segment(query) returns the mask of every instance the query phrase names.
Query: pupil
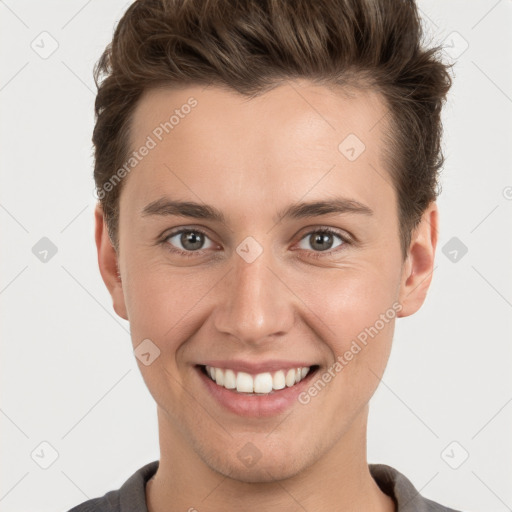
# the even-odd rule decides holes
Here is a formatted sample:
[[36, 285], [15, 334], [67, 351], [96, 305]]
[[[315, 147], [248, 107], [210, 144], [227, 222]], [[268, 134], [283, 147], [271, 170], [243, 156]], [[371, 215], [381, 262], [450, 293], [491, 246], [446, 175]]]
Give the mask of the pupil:
[[192, 244], [192, 247], [188, 247], [190, 249], [198, 249], [201, 247], [202, 243], [202, 235], [194, 232], [188, 232], [182, 234], [181, 241], [182, 245], [187, 248], [187, 243], [188, 244]]
[[[318, 234], [314, 235], [314, 239], [313, 246], [317, 244], [322, 244], [322, 242], [326, 242], [328, 243], [330, 241], [331, 235], [327, 233], [323, 233], [325, 234]], [[316, 248], [320, 250], [322, 250], [320, 251], [326, 250], [329, 248], [324, 245], [320, 245]]]

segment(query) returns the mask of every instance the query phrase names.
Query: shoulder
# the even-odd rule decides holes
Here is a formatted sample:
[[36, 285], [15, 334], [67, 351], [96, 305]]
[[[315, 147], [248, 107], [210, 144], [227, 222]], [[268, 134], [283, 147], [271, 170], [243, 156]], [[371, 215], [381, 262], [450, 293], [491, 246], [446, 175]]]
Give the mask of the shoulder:
[[145, 484], [156, 472], [160, 461], [153, 461], [140, 468], [127, 479], [119, 489], [110, 491], [105, 494], [101, 497], [90, 499], [72, 508], [67, 512], [147, 512], [145, 496]]
[[90, 499], [72, 508], [67, 512], [116, 512], [120, 511], [119, 498], [119, 490], [107, 492], [104, 496]]
[[390, 466], [382, 464], [369, 464], [370, 473], [383, 492], [394, 498], [397, 505], [397, 512], [461, 512], [447, 507], [421, 496], [410, 480], [397, 470]]

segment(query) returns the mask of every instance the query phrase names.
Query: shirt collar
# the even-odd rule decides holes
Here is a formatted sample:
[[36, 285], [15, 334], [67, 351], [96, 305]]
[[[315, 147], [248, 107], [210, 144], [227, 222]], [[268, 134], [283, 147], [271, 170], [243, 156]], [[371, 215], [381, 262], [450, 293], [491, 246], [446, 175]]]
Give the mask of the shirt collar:
[[[442, 506], [430, 500], [423, 498], [410, 481], [398, 471], [390, 466], [382, 464], [369, 464], [370, 473], [382, 491], [394, 499], [397, 512], [458, 512]], [[156, 472], [160, 462], [156, 460], [149, 463], [137, 470], [122, 486], [119, 490], [119, 498], [120, 512], [147, 512], [145, 489], [146, 483]]]

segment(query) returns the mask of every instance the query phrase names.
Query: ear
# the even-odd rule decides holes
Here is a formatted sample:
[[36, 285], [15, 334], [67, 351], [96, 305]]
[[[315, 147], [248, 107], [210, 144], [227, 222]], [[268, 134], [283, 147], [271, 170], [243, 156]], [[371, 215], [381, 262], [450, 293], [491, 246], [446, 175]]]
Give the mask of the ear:
[[438, 211], [436, 202], [431, 202], [429, 206], [422, 216], [422, 219], [412, 234], [410, 245], [407, 258], [403, 266], [400, 288], [399, 301], [402, 305], [403, 309], [396, 315], [399, 317], [405, 317], [413, 314], [418, 311], [424, 302], [432, 279], [436, 246], [438, 238]]
[[95, 209], [95, 239], [97, 248], [99, 269], [104, 282], [108, 289], [111, 295], [115, 312], [123, 319], [128, 320], [121, 278], [118, 265], [118, 256], [113, 246], [109, 236], [102, 208], [99, 202]]

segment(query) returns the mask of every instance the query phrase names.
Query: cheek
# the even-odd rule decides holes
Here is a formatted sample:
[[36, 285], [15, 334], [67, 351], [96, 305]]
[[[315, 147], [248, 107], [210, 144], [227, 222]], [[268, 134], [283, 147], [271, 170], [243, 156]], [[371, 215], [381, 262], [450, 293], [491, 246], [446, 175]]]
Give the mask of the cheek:
[[179, 346], [193, 335], [195, 328], [201, 323], [198, 319], [208, 300], [208, 292], [214, 288], [218, 275], [212, 272], [199, 272], [195, 269], [173, 268], [159, 262], [154, 264], [150, 262], [141, 267], [135, 265], [126, 267], [126, 279], [128, 286], [124, 289], [131, 330], [132, 340], [134, 347], [143, 340], [149, 338], [157, 344], [169, 365], [173, 366]]
[[[398, 296], [399, 274], [393, 266], [388, 268], [384, 265], [372, 265], [368, 263], [339, 269], [331, 269], [323, 273], [317, 273], [313, 280], [306, 276], [296, 277], [298, 283], [302, 281], [299, 292], [305, 303], [317, 314], [319, 321], [324, 323], [331, 339], [338, 340], [339, 350], [343, 349], [347, 338], [355, 337], [366, 328], [372, 326], [388, 311], [385, 326], [396, 316], [393, 306]], [[387, 331], [379, 322], [379, 330]]]
[[[139, 368], [146, 385], [157, 404], [178, 420], [181, 408], [191, 407], [190, 403], [183, 394], [183, 376], [180, 371], [179, 357], [181, 345], [193, 336], [195, 325], [190, 321], [197, 313], [198, 303], [203, 293], [192, 283], [192, 279], [165, 268], [148, 265], [142, 270], [138, 271], [135, 267], [127, 269], [126, 277], [129, 284], [125, 291], [132, 343]], [[151, 359], [148, 364], [136, 354], [147, 352], [148, 345]], [[149, 345], [146, 340], [152, 341]]]
[[390, 353], [394, 329], [394, 322], [401, 307], [397, 300], [399, 276], [395, 265], [387, 267], [382, 261], [382, 265], [367, 265], [339, 270], [315, 281], [315, 286], [301, 289], [306, 303], [318, 318], [316, 323], [321, 326], [321, 331], [324, 342], [328, 344], [333, 356], [333, 364], [337, 361], [336, 367], [331, 366], [331, 373], [343, 377], [334, 379], [337, 383], [334, 387], [343, 386], [344, 392], [360, 396], [372, 394], [380, 377], [383, 373]]

